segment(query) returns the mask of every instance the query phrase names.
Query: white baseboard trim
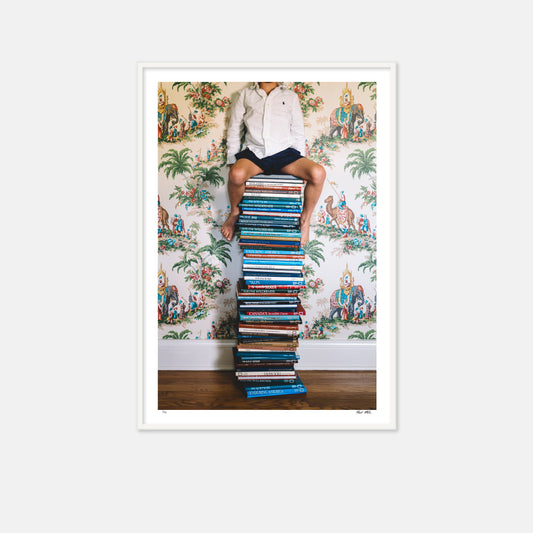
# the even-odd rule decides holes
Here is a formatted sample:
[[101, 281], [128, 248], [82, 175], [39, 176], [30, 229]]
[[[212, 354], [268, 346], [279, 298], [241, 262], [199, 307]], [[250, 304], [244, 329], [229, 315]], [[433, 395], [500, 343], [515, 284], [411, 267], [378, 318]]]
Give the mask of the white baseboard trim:
[[[158, 340], [158, 370], [233, 370], [233, 349], [236, 341], [212, 340]], [[300, 342], [298, 350], [300, 358], [296, 368], [300, 370], [376, 370], [376, 341], [370, 341], [342, 342], [305, 340]]]

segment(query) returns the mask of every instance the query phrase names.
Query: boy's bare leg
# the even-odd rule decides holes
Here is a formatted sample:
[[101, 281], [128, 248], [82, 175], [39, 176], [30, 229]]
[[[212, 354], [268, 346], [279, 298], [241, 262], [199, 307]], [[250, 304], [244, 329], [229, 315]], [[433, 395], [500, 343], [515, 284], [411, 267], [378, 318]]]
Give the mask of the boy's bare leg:
[[236, 163], [231, 166], [228, 178], [228, 192], [230, 203], [230, 212], [221, 229], [222, 234], [229, 242], [233, 237], [235, 227], [240, 211], [238, 206], [243, 196], [245, 188], [245, 184], [248, 179], [263, 172], [262, 169], [249, 160], [245, 159], [239, 159]]
[[303, 157], [286, 166], [281, 169], [282, 173], [290, 174], [306, 181], [304, 193], [304, 201], [301, 216], [301, 247], [308, 242], [309, 236], [310, 219], [314, 209], [319, 200], [322, 190], [326, 175], [326, 171], [323, 166], [307, 158]]

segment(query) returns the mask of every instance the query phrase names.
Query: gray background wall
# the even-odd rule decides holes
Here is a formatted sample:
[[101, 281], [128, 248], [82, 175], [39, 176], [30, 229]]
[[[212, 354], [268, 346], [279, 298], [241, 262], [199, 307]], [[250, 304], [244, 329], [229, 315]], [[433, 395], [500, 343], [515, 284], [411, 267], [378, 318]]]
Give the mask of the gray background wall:
[[[2, 370], [0, 377], [3, 434], [1, 463], [5, 510], [0, 521], [9, 523], [8, 531], [212, 531], [229, 522], [234, 531], [288, 530], [327, 531], [524, 531], [531, 528], [531, 516], [525, 512], [526, 493], [516, 481], [531, 477], [529, 422], [531, 399], [530, 301], [532, 296], [529, 204], [532, 195], [530, 153], [532, 108], [528, 52], [532, 45], [524, 3], [447, 2], [293, 3], [272, 1], [256, 7], [247, 2], [186, 4], [168, 1], [150, 5], [95, 1], [82, 5], [55, 1], [12, 4], [2, 20], [1, 174], [4, 181], [0, 217], [5, 254], [2, 263]], [[399, 297], [398, 388], [399, 428], [396, 432], [315, 433], [220, 433], [138, 432], [136, 428], [136, 63], [142, 61], [395, 61], [398, 65], [398, 195]], [[277, 470], [287, 468], [294, 475], [284, 482]]]

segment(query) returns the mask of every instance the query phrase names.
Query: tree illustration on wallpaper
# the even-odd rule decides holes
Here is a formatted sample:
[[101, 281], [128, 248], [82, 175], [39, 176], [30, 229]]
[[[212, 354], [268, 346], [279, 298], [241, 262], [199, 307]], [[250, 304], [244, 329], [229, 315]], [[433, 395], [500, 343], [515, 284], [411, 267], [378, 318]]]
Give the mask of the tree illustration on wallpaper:
[[372, 147], [364, 151], [361, 149], [357, 149], [347, 156], [347, 161], [344, 166], [344, 170], [348, 170], [354, 179], [356, 177], [360, 178], [364, 175], [376, 174], [376, 149]]

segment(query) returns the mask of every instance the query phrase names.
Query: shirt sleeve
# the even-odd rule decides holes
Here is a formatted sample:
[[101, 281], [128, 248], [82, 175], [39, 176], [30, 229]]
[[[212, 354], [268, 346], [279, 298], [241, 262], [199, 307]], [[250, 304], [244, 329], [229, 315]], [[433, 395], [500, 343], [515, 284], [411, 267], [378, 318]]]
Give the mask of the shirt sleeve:
[[244, 128], [244, 115], [246, 110], [244, 104], [244, 89], [238, 95], [231, 107], [230, 117], [227, 134], [227, 165], [234, 164], [236, 161], [235, 154], [239, 152], [241, 143], [241, 140]]
[[291, 147], [296, 149], [303, 155], [305, 155], [305, 142], [304, 119], [298, 96], [293, 92], [295, 100], [292, 107], [291, 128], [291, 138], [292, 140]]

